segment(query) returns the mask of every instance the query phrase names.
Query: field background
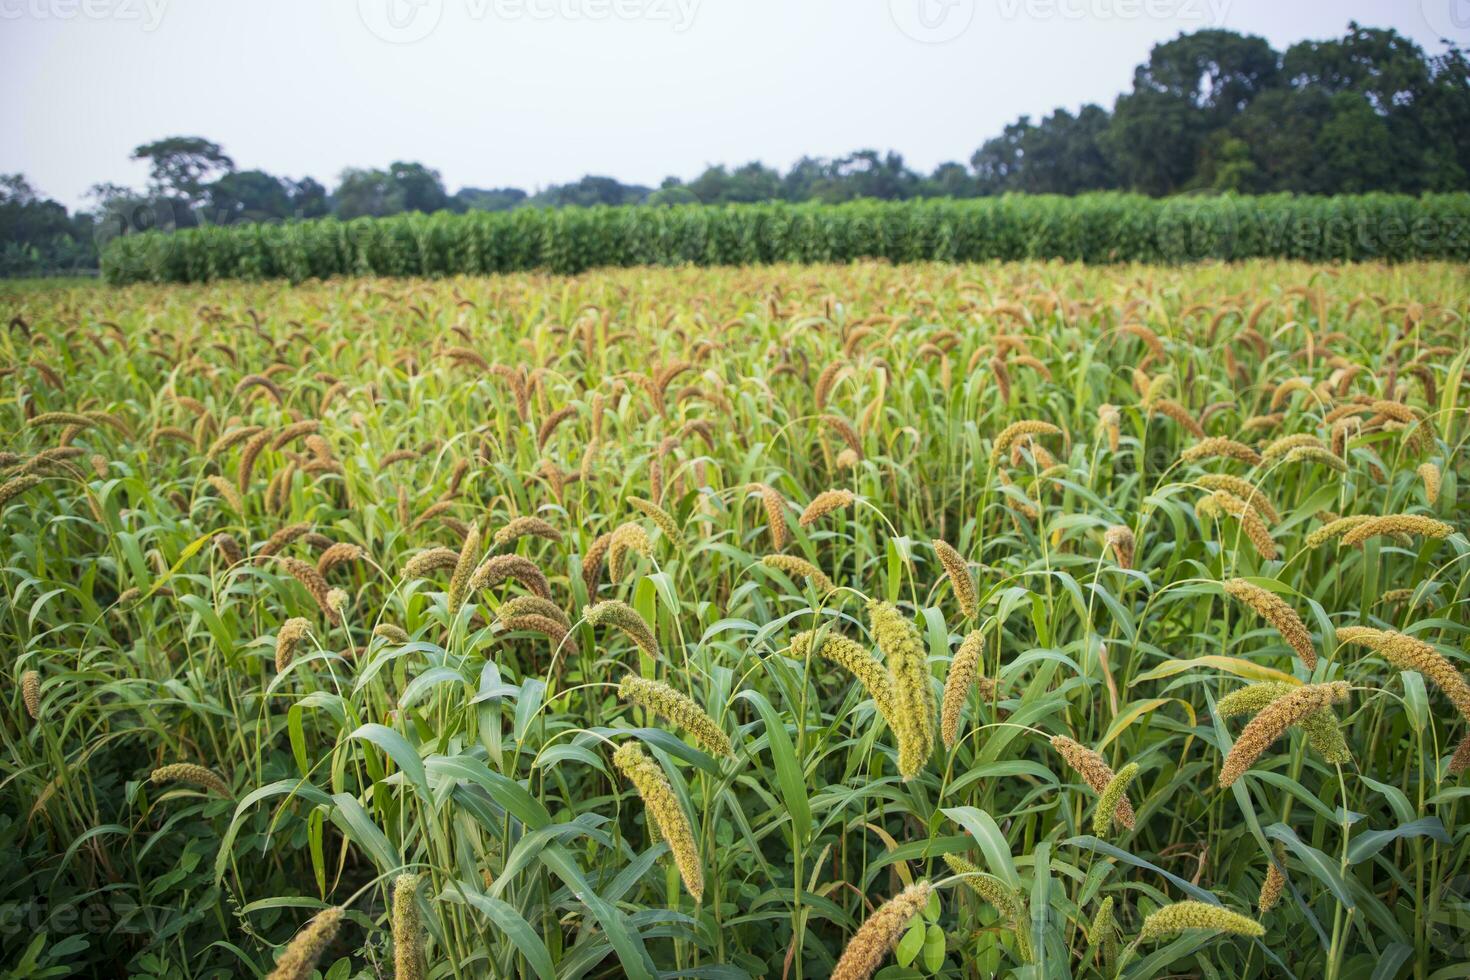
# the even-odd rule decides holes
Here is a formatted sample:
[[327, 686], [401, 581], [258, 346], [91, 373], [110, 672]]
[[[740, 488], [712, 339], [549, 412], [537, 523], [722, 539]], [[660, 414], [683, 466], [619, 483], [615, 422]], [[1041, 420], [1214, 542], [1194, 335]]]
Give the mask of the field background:
[[[1063, 263], [793, 266], [182, 286], [0, 283], [0, 426], [7, 499], [0, 514], [0, 641], [8, 688], [0, 712], [0, 965], [18, 975], [236, 976], [261, 974], [318, 909], [345, 905], [346, 919], [318, 965], [330, 977], [393, 975], [392, 881], [413, 871], [430, 977], [824, 977], [873, 910], [915, 881], [941, 883], [882, 976], [1109, 976], [1111, 939], [1090, 927], [1108, 898], [1125, 947], [1156, 908], [1192, 898], [1252, 916], [1274, 854], [1287, 884], [1259, 939], [1196, 930], [1138, 946], [1127, 976], [1464, 977], [1470, 871], [1458, 810], [1469, 791], [1448, 766], [1467, 724], [1444, 691], [1466, 660], [1465, 369], [1470, 298], [1463, 264], [1326, 265], [1260, 261], [1171, 268]], [[901, 779], [895, 737], [864, 688], [829, 661], [792, 657], [791, 636], [820, 624], [875, 651], [864, 599], [894, 602], [921, 636], [936, 700], [962, 638], [979, 630], [992, 697], [968, 696], [959, 741]], [[1261, 679], [1352, 684], [1336, 714], [1352, 760], [1329, 765], [1294, 728], [1226, 791], [1217, 774], [1246, 719], [1218, 717], [1220, 697]], [[460, 550], [477, 537], [471, 558], [514, 553], [534, 562], [571, 627], [564, 644], [499, 612], [540, 585], [529, 575], [466, 594], [449, 568], [408, 576], [408, 561], [432, 548]], [[633, 741], [656, 762], [689, 826], [704, 880], [696, 901], [611, 752]], [[1047, 742], [1055, 734], [1096, 750], [1114, 771], [1134, 762], [1135, 826], [1095, 833], [1096, 793]], [[616, 691], [627, 674], [665, 682], [696, 701], [734, 744], [722, 759]], [[1450, 535], [1306, 543], [1331, 515], [1411, 514], [1449, 523]], [[1276, 593], [1302, 618], [1320, 662], [1310, 671], [1281, 635], [1220, 587], [1237, 575]], [[1450, 666], [1409, 672], [1336, 635], [1357, 624], [1412, 633]], [[1211, 496], [1209, 473], [1247, 479], [1279, 516], [1267, 529], [1274, 559]], [[1320, 439], [1321, 455], [1181, 459], [1203, 434], [1266, 449], [1284, 436]], [[583, 613], [601, 600], [624, 601], [654, 635], [654, 650]], [[953, 877], [944, 854], [973, 861], [1020, 914], [1005, 915]], [[941, 537], [963, 555], [979, 601], [968, 616], [930, 541]], [[149, 781], [152, 770], [181, 762], [210, 767], [224, 786]], [[838, 586], [831, 591], [761, 562], [775, 551], [808, 560]], [[1009, 424], [1039, 419], [1061, 430], [992, 451]], [[583, 562], [599, 537], [627, 524], [616, 566]], [[797, 516], [830, 488], [855, 499], [804, 527]], [[558, 534], [495, 540], [514, 519], [534, 516]], [[320, 582], [290, 569], [342, 544]], [[1132, 568], [1103, 539], [1115, 526], [1132, 534]], [[279, 633], [295, 617], [308, 631], [279, 663]]]

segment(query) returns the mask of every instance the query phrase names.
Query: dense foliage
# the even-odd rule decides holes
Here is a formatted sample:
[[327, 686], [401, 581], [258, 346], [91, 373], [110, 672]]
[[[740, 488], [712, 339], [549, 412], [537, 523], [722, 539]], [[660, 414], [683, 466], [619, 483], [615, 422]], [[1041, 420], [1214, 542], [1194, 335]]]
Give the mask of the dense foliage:
[[1071, 198], [1023, 195], [981, 200], [825, 205], [756, 205], [659, 209], [609, 208], [522, 211], [503, 214], [437, 215], [197, 229], [170, 235], [154, 233], [115, 239], [102, 254], [103, 274], [112, 283], [285, 278], [295, 281], [345, 275], [434, 276], [543, 269], [566, 274], [601, 266], [843, 262], [861, 259], [970, 261], [1056, 258], [1094, 263], [1278, 257], [1317, 261], [1470, 259], [1470, 195], [1234, 198], [1158, 200], [1138, 196], [1099, 194]]
[[1466, 282], [1462, 265], [1089, 268], [1060, 264], [611, 271], [584, 276], [105, 288], [2, 288], [0, 444], [0, 736], [0, 967], [12, 976], [238, 977], [313, 958], [330, 977], [827, 977], [846, 948], [843, 976], [1103, 976], [1151, 976], [1450, 977], [1465, 958], [1470, 843], [1465, 829], [1467, 570]]

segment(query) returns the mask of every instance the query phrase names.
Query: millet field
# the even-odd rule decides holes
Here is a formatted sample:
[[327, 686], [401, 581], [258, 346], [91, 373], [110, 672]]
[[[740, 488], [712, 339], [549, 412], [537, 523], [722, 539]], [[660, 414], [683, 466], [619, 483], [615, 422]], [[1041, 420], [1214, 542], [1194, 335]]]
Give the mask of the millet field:
[[[1444, 980], [1470, 975], [1470, 718], [1470, 506], [1466, 500], [1470, 279], [1463, 264], [1252, 261], [1175, 266], [1052, 262], [798, 265], [185, 284], [0, 283], [0, 971], [12, 977], [575, 978], [1270, 977]], [[113, 282], [189, 277], [141, 246]]]

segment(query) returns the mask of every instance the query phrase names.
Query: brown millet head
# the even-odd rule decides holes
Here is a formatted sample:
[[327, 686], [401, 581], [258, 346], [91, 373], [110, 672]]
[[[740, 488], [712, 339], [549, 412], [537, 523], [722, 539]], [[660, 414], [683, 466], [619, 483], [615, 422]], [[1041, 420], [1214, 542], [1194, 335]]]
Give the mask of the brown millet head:
[[403, 566], [402, 577], [406, 579], [424, 578], [438, 571], [454, 568], [458, 562], [458, 552], [446, 547], [434, 547], [416, 554]]
[[1268, 560], [1275, 560], [1279, 554], [1268, 528], [1257, 512], [1244, 501], [1227, 491], [1216, 490], [1206, 499], [1213, 507], [1234, 517], [1240, 522], [1241, 528], [1261, 558]]
[[1309, 631], [1294, 609], [1278, 596], [1241, 578], [1233, 578], [1221, 584], [1226, 593], [1249, 607], [1276, 629], [1298, 655], [1309, 671], [1315, 669], [1317, 662], [1317, 653]]
[[1420, 515], [1401, 514], [1374, 516], [1347, 531], [1341, 539], [1344, 546], [1355, 546], [1375, 536], [1394, 534], [1408, 534], [1437, 539], [1445, 538], [1454, 531], [1453, 525]]
[[21, 677], [22, 700], [29, 716], [34, 720], [39, 720], [41, 709], [40, 676], [37, 670], [26, 670]]
[[535, 594], [545, 599], [550, 599], [550, 588], [544, 574], [536, 563], [523, 556], [511, 554], [493, 556], [482, 562], [469, 577], [467, 589], [471, 592], [493, 587], [509, 579], [517, 582]]
[[267, 980], [308, 980], [313, 974], [317, 961], [334, 940], [342, 922], [344, 910], [340, 907], [329, 907], [321, 912], [302, 930], [296, 935], [278, 961], [275, 968], [268, 976]]
[[1442, 481], [1442, 474], [1438, 465], [1432, 462], [1425, 462], [1418, 467], [1416, 471], [1423, 481], [1426, 501], [1432, 508], [1437, 502], [1440, 494]]
[[330, 593], [333, 591], [318, 572], [315, 566], [305, 561], [291, 557], [279, 557], [275, 558], [284, 566], [287, 572], [299, 582], [308, 591], [330, 623], [335, 626], [341, 623], [340, 613], [333, 603]]
[[1401, 670], [1417, 671], [1426, 677], [1450, 699], [1464, 719], [1470, 720], [1470, 687], [1456, 667], [1429, 643], [1403, 633], [1358, 626], [1348, 626], [1337, 630], [1338, 642], [1367, 646]]
[[612, 534], [608, 532], [596, 537], [587, 548], [580, 561], [583, 581], [590, 602], [595, 601], [603, 560], [610, 546]]
[[305, 618], [293, 617], [283, 623], [277, 634], [275, 653], [275, 668], [278, 673], [283, 672], [294, 659], [297, 646], [309, 633], [309, 623]]
[[324, 576], [334, 569], [342, 565], [361, 560], [366, 557], [366, 552], [358, 545], [346, 542], [338, 542], [330, 545], [319, 556], [317, 562], [317, 570], [320, 575]]
[[1225, 437], [1207, 437], [1180, 452], [1180, 458], [1187, 462], [1196, 462], [1210, 458], [1224, 458], [1236, 460], [1252, 466], [1260, 465], [1261, 455], [1247, 445]]
[[1304, 685], [1274, 700], [1260, 711], [1245, 727], [1224, 760], [1219, 777], [1219, 785], [1222, 789], [1230, 786], [1253, 765], [1260, 756], [1291, 727], [1298, 724], [1309, 715], [1348, 698], [1349, 684], [1341, 681], [1322, 684]]
[[1131, 529], [1124, 525], [1112, 525], [1104, 532], [1104, 544], [1113, 554], [1117, 563], [1122, 568], [1131, 570], [1134, 566], [1136, 543], [1135, 537]]
[[1284, 854], [1279, 844], [1270, 864], [1259, 894], [1258, 903], [1259, 914], [1263, 916], [1270, 912], [1278, 903], [1287, 881], [1283, 868]]
[[753, 483], [747, 486], [747, 491], [759, 492], [767, 517], [767, 523], [773, 549], [780, 552], [790, 540], [790, 532], [785, 513], [786, 508], [785, 501], [775, 489], [765, 484]]
[[764, 566], [781, 571], [794, 578], [807, 580], [821, 594], [826, 595], [835, 591], [837, 586], [823, 571], [804, 559], [794, 555], [778, 554], [772, 554], [762, 557], [761, 562]]
[[[1050, 740], [1052, 746], [1075, 772], [1083, 778], [1094, 792], [1100, 795], [1104, 793], [1116, 775], [1099, 754], [1066, 736], [1054, 735]], [[1131, 830], [1135, 825], [1135, 815], [1131, 804], [1125, 796], [1119, 800], [1113, 816], [1119, 825]]]
[[811, 501], [799, 518], [799, 524], [803, 527], [809, 527], [833, 512], [851, 505], [857, 499], [851, 491], [844, 489], [832, 489], [821, 493]]
[[1020, 420], [1006, 426], [997, 436], [993, 445], [990, 458], [992, 465], [999, 465], [1013, 445], [1020, 439], [1048, 435], [1053, 436], [1062, 434], [1062, 430], [1054, 424], [1040, 420]]
[[555, 542], [560, 542], [562, 538], [561, 532], [544, 519], [533, 516], [523, 516], [511, 520], [506, 525], [495, 532], [492, 540], [495, 547], [502, 548], [512, 544], [522, 537], [529, 536], [539, 537]]
[[446, 597], [446, 605], [451, 616], [458, 612], [468, 592], [468, 587], [480, 549], [480, 532], [477, 524], [471, 524], [456, 560]]
[[652, 556], [652, 545], [643, 526], [633, 522], [625, 522], [614, 529], [611, 533], [608, 552], [608, 565], [610, 577], [615, 581], [621, 579], [626, 567], [626, 557], [630, 551], [646, 558]]
[[1281, 522], [1279, 514], [1263, 491], [1242, 478], [1226, 474], [1204, 474], [1194, 479], [1193, 483], [1210, 490], [1224, 490], [1241, 499], [1259, 515], [1268, 526]]
[[1170, 399], [1160, 398], [1151, 402], [1147, 406], [1149, 414], [1162, 414], [1177, 423], [1197, 439], [1205, 439], [1206, 435], [1203, 428], [1198, 421], [1185, 407]]
[[951, 546], [941, 539], [936, 538], [931, 541], [939, 561], [950, 581], [954, 595], [963, 615], [968, 618], [973, 617], [979, 612], [976, 591], [966, 560]]
[[1470, 733], [1467, 733], [1459, 743], [1449, 763], [1448, 771], [1451, 776], [1459, 776], [1470, 768]]
[[831, 980], [869, 980], [899, 941], [910, 922], [927, 904], [931, 890], [930, 884], [925, 880], [910, 886], [877, 909], [850, 939], [831, 975]]

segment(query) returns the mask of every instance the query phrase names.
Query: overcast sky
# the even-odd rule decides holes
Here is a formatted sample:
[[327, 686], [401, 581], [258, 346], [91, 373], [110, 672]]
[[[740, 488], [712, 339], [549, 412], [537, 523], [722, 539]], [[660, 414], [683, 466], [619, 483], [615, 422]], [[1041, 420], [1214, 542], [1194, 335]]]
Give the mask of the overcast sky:
[[803, 154], [834, 156], [862, 147], [898, 150], [917, 169], [960, 160], [1015, 117], [1096, 101], [1109, 107], [1155, 42], [1211, 25], [1263, 36], [1280, 49], [1299, 39], [1341, 36], [1349, 20], [1397, 29], [1436, 51], [1443, 36], [1470, 43], [1469, 0], [0, 0], [0, 173], [23, 171], [42, 192], [75, 207], [93, 182], [143, 186], [147, 170], [127, 157], [134, 146], [169, 134], [203, 135], [222, 144], [238, 165], [293, 177], [311, 175], [331, 187], [342, 168], [416, 159], [440, 170], [451, 192], [465, 185], [538, 187], [595, 173], [654, 185], [669, 173], [690, 179], [709, 163], [738, 164], [755, 158], [784, 169]]

